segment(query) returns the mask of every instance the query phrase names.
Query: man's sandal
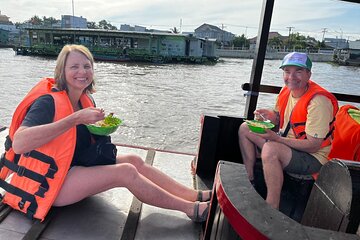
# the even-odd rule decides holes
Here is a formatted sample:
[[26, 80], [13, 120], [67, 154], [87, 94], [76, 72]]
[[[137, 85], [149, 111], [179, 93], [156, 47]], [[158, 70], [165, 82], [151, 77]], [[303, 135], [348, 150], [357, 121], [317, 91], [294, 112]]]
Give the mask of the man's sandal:
[[207, 202], [207, 206], [206, 208], [200, 216], [199, 213], [199, 208], [200, 202], [198, 201], [196, 201], [194, 207], [194, 215], [191, 217], [190, 218], [192, 221], [200, 223], [201, 222], [205, 222], [207, 219], [208, 214], [209, 210], [210, 202]]
[[199, 190], [198, 191], [197, 197], [196, 201], [203, 202], [209, 201], [210, 200], [212, 195], [212, 191], [210, 189], [209, 193], [209, 197], [205, 199], [203, 199], [203, 192], [205, 191]]

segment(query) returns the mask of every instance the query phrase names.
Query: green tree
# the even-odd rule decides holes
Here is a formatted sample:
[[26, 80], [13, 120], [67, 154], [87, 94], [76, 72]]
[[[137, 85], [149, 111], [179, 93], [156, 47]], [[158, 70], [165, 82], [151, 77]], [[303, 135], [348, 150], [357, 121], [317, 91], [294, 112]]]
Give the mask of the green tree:
[[244, 34], [240, 35], [242, 36], [236, 36], [233, 41], [233, 45], [234, 47], [247, 48], [250, 46], [250, 43], [248, 39], [247, 40]]
[[268, 46], [274, 49], [280, 49], [282, 48], [284, 44], [282, 39], [278, 36], [276, 36], [268, 40]]
[[105, 20], [100, 20], [102, 21], [99, 21], [98, 25], [100, 29], [116, 30], [117, 30], [117, 28], [109, 23]]
[[42, 21], [44, 26], [53, 27], [51, 26], [59, 21], [59, 20], [56, 19], [52, 17], [47, 18], [46, 16], [43, 16], [43, 20]]
[[327, 47], [324, 41], [317, 41], [317, 43], [316, 47], [319, 48], [326, 48]]
[[97, 24], [94, 22], [87, 22], [87, 27], [90, 29], [98, 29], [99, 28]]
[[179, 34], [181, 32], [175, 27], [170, 29], [172, 33], [177, 34]]
[[41, 25], [43, 24], [43, 20], [41, 19], [36, 15], [32, 16], [34, 17], [31, 17], [29, 21], [27, 21], [34, 25]]

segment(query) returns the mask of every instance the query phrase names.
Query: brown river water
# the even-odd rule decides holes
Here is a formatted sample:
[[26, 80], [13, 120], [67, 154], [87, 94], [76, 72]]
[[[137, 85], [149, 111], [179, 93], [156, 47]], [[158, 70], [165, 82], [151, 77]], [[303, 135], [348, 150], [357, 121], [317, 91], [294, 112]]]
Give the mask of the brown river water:
[[[245, 101], [244, 92], [241, 88], [241, 84], [249, 81], [252, 63], [251, 59], [222, 58], [216, 65], [158, 64], [120, 63], [96, 62], [95, 69], [97, 92], [93, 95], [98, 106], [104, 108], [106, 112], [113, 112], [125, 122], [112, 136], [113, 142], [156, 148], [160, 149], [196, 153], [200, 131], [200, 114], [243, 116]], [[55, 65], [55, 59], [16, 55], [12, 49], [0, 49], [0, 87], [1, 91], [0, 100], [0, 126], [8, 126], [11, 120], [11, 116], [17, 105], [29, 90], [43, 77], [53, 76]], [[360, 68], [334, 65], [329, 63], [315, 62], [313, 66], [313, 72], [312, 79], [333, 92], [360, 95]], [[280, 60], [265, 60], [262, 83], [282, 86], [282, 73], [279, 68]], [[275, 95], [269, 94], [261, 94], [258, 103], [258, 107], [272, 107], [275, 100]]]

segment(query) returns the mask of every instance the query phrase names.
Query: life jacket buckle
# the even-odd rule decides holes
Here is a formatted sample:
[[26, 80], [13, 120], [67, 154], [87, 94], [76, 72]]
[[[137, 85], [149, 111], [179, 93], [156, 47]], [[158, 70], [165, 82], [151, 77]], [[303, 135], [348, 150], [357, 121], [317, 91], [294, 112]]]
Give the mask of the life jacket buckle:
[[22, 210], [24, 208], [25, 202], [24, 203], [22, 199], [18, 204], [19, 208]]
[[24, 153], [23, 156], [27, 158], [31, 156], [30, 155], [31, 151], [30, 152]]
[[5, 151], [8, 151], [12, 146], [12, 142], [9, 135], [7, 135], [6, 138], [6, 140], [4, 144], [5, 148]]
[[55, 174], [57, 171], [57, 170], [50, 167], [49, 167], [48, 171], [45, 176], [45, 177], [53, 179]]
[[4, 165], [4, 162], [6, 158], [5, 159], [5, 154], [4, 152], [1, 156], [0, 161], [0, 168], [1, 170]]
[[21, 166], [19, 166], [17, 170], [17, 175], [21, 177], [22, 176], [23, 176], [25, 171], [25, 167]]
[[36, 195], [40, 197], [44, 198], [45, 191], [46, 193], [48, 190], [48, 188], [42, 187], [40, 184], [39, 189], [35, 194]]

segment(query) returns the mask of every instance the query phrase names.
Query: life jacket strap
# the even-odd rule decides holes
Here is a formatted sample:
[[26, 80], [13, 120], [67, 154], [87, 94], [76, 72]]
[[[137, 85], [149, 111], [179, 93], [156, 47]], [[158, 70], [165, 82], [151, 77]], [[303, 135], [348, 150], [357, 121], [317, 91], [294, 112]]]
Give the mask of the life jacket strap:
[[9, 135], [7, 135], [6, 138], [4, 145], [5, 147], [5, 151], [8, 151], [12, 146], [12, 140], [11, 140]]
[[45, 175], [45, 177], [53, 179], [55, 174], [58, 170], [58, 167], [56, 163], [53, 158], [40, 152], [36, 150], [32, 150], [32, 151], [23, 154], [25, 158], [26, 157], [31, 157], [48, 164], [51, 166], [48, 168], [48, 172]]
[[293, 125], [293, 127], [303, 126], [306, 125], [306, 122], [299, 122], [291, 124]]
[[43, 198], [45, 193], [45, 192], [49, 190], [49, 185], [47, 180], [46, 177], [38, 173], [19, 165], [12, 162], [6, 159], [4, 155], [1, 158], [0, 162], [0, 166], [4, 166], [8, 168], [19, 176], [21, 177], [23, 176], [33, 180], [41, 184], [38, 191], [34, 194], [36, 195]]
[[[12, 147], [12, 141], [9, 134], [8, 136], [7, 134], [6, 139], [4, 145], [5, 146], [5, 150], [6, 152], [10, 150]], [[20, 158], [20, 154], [15, 154], [13, 161], [13, 162], [18, 163], [18, 162]]]
[[[21, 201], [19, 201], [18, 206], [21, 211], [24, 207], [26, 202], [30, 202], [30, 204], [26, 211], [26, 215], [30, 218], [32, 219], [38, 207], [38, 205], [35, 196], [27, 192], [8, 183], [4, 180], [0, 180], [0, 187], [4, 189], [7, 192], [17, 196], [21, 197]], [[3, 196], [0, 195], [2, 200]]]
[[332, 121], [329, 123], [330, 129], [330, 130], [326, 136], [325, 136], [324, 140], [328, 139], [330, 136], [333, 136], [333, 133], [335, 129], [334, 123], [336, 119], [335, 120], [335, 116]]

